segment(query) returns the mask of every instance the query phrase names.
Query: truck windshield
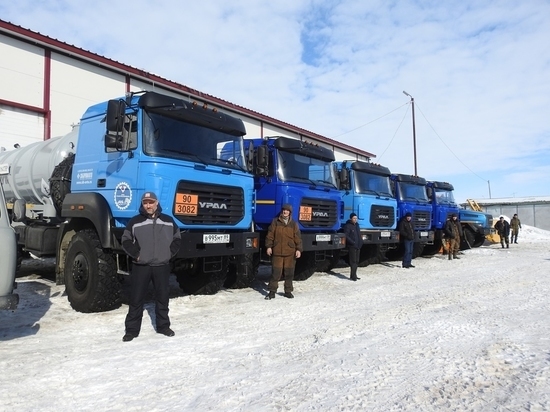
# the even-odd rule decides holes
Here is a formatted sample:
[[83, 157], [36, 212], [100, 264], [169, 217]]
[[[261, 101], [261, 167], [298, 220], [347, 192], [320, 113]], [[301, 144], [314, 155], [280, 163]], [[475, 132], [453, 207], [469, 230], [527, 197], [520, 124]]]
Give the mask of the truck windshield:
[[154, 113], [144, 112], [143, 133], [144, 151], [147, 155], [186, 160], [208, 164], [217, 165], [229, 168], [244, 170], [244, 153], [242, 136], [236, 136]]
[[306, 182], [315, 185], [336, 187], [335, 173], [330, 162], [305, 156], [295, 153], [278, 150], [278, 168], [277, 172], [280, 179], [284, 181], [291, 181]]
[[400, 199], [401, 201], [414, 200], [424, 203], [429, 203], [429, 198], [428, 200], [426, 189], [424, 185], [417, 185], [412, 183], [402, 182], [398, 182], [399, 187]]
[[452, 191], [441, 189], [437, 189], [436, 187], [435, 192], [436, 200], [438, 204], [456, 204], [455, 201], [454, 196]]
[[357, 193], [366, 194], [374, 194], [380, 196], [393, 197], [390, 184], [390, 180], [388, 176], [381, 176], [376, 174], [366, 173], [365, 172], [355, 171], [355, 184]]

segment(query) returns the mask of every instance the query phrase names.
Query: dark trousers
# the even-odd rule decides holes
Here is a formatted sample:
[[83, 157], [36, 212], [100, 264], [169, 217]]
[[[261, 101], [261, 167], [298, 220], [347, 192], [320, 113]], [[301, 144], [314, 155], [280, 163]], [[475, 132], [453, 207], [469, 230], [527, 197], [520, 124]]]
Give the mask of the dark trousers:
[[413, 251], [414, 240], [404, 240], [404, 252], [403, 259], [402, 263], [404, 267], [411, 265], [412, 261], [412, 257]]
[[284, 283], [284, 292], [293, 292], [293, 281], [295, 269], [296, 259], [294, 255], [290, 256], [272, 256], [272, 276], [268, 287], [270, 292], [276, 292], [278, 288], [278, 283], [284, 271], [285, 280]]
[[517, 240], [519, 231], [520, 230], [516, 231], [512, 229], [511, 234], [510, 241], [514, 243], [517, 243]]
[[130, 286], [129, 309], [126, 317], [125, 324], [126, 333], [130, 333], [136, 336], [140, 333], [143, 314], [143, 309], [150, 282], [152, 281], [155, 293], [156, 300], [155, 305], [156, 331], [170, 327], [170, 322], [168, 314], [169, 310], [168, 306], [169, 302], [169, 285], [170, 265], [157, 266], [133, 265], [130, 277]]
[[350, 269], [350, 279], [357, 279], [357, 271], [360, 255], [360, 249], [355, 248], [351, 246], [348, 250]]
[[500, 238], [500, 242], [503, 249], [504, 248], [504, 244], [509, 245], [509, 241], [508, 236], [500, 235], [499, 234]]

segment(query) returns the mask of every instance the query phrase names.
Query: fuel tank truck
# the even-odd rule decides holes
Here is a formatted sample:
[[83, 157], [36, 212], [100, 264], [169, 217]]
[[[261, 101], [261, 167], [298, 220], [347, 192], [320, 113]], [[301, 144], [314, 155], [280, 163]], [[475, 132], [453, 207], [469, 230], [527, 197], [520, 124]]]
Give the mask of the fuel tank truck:
[[[131, 271], [131, 263], [121, 245], [121, 237], [129, 219], [139, 213], [142, 194], [150, 190], [156, 193], [163, 212], [173, 217], [181, 232], [181, 249], [171, 262], [171, 269], [183, 291], [189, 294], [213, 294], [227, 283], [228, 272], [232, 273], [234, 287], [245, 287], [252, 281], [255, 270], [251, 256], [258, 252], [259, 236], [252, 229], [254, 190], [253, 176], [246, 169], [243, 141], [245, 129], [241, 120], [202, 104], [152, 92], [140, 92], [90, 106], [79, 123], [69, 134], [0, 154], [0, 166], [10, 171], [2, 178], [9, 218], [18, 238], [18, 254], [31, 253], [39, 257], [56, 256], [56, 283], [65, 285], [66, 294], [73, 309], [82, 312], [96, 312], [114, 309], [121, 304], [121, 279]], [[233, 161], [227, 163], [222, 155], [222, 148], [231, 148]]]

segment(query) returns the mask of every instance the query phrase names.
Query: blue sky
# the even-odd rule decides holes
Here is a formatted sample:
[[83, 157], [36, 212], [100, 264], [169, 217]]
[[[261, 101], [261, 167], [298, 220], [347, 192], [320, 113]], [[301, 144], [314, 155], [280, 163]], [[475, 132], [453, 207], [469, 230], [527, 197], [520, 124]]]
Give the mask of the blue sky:
[[183, 2], [178, 0], [121, 2], [117, 0], [88, 2], [20, 0], [16, 2], [0, 2], [0, 17], [10, 22], [144, 70], [378, 155], [375, 160], [396, 173], [414, 174], [411, 104], [404, 90], [415, 98], [417, 166], [419, 176], [453, 183], [458, 201], [468, 198], [487, 199], [505, 197], [550, 196], [550, 2], [546, 0], [384, 1], [345, 0], [303, 0], [264, 2], [255, 0]]

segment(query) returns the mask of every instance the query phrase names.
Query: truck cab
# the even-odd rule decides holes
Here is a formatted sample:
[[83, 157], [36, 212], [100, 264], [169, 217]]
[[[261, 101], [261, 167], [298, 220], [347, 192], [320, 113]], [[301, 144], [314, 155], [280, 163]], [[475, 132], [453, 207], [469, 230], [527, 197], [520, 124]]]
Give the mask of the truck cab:
[[383, 166], [363, 161], [346, 160], [333, 163], [338, 177], [338, 186], [341, 192], [344, 203], [344, 219], [352, 213], [357, 215], [364, 244], [360, 252], [359, 266], [365, 266], [386, 260], [386, 251], [397, 246], [399, 241], [397, 228], [397, 201], [392, 192], [390, 178], [391, 174], [389, 169]]
[[274, 136], [264, 138], [246, 139], [245, 144], [255, 178], [256, 208], [254, 215], [255, 230], [260, 233], [261, 245], [265, 245], [265, 238], [268, 228], [272, 221], [280, 212], [283, 204], [288, 203], [293, 207], [292, 218], [298, 222], [303, 244], [302, 257], [296, 261], [295, 280], [305, 280], [317, 270], [326, 270], [334, 260], [339, 259], [339, 252], [344, 246], [344, 235], [339, 233], [343, 211], [343, 204], [340, 193], [336, 186], [336, 178], [332, 163], [335, 159], [333, 152], [326, 148], [288, 137]]
[[157, 194], [163, 213], [172, 216], [182, 232], [180, 252], [172, 259], [172, 269], [182, 290], [189, 294], [215, 294], [228, 280], [229, 273], [243, 285], [250, 284], [256, 275], [251, 257], [258, 252], [258, 234], [253, 231], [252, 214], [254, 206], [254, 178], [247, 170], [243, 144], [245, 129], [242, 121], [207, 105], [153, 92], [144, 91], [96, 104], [88, 108], [83, 115], [78, 127], [65, 136], [35, 143], [17, 150], [0, 154], [0, 163], [10, 163], [17, 174], [9, 176], [7, 197], [22, 210], [27, 210], [31, 214], [15, 217], [20, 245], [23, 250], [42, 256], [55, 255], [57, 283], [65, 285], [68, 298], [74, 310], [92, 312], [114, 309], [121, 304], [119, 276], [130, 273], [131, 263], [121, 245], [121, 237], [128, 220], [139, 213], [141, 195], [148, 190]]
[[432, 204], [432, 226], [434, 233], [434, 240], [433, 245], [426, 246], [424, 250], [424, 254], [433, 254], [438, 252], [441, 248], [443, 244], [443, 239], [444, 235], [443, 231], [447, 220], [454, 214], [459, 215], [459, 208], [455, 201], [453, 193], [454, 188], [452, 184], [446, 182], [428, 181], [427, 180], [426, 185], [427, 194]]
[[425, 245], [433, 243], [434, 237], [434, 232], [432, 226], [432, 206], [426, 191], [426, 180], [421, 177], [402, 174], [392, 174], [390, 178], [392, 182], [392, 187], [398, 206], [398, 220], [405, 216], [406, 213], [411, 213], [415, 231], [415, 241], [414, 245], [413, 256], [419, 256], [424, 249]]

